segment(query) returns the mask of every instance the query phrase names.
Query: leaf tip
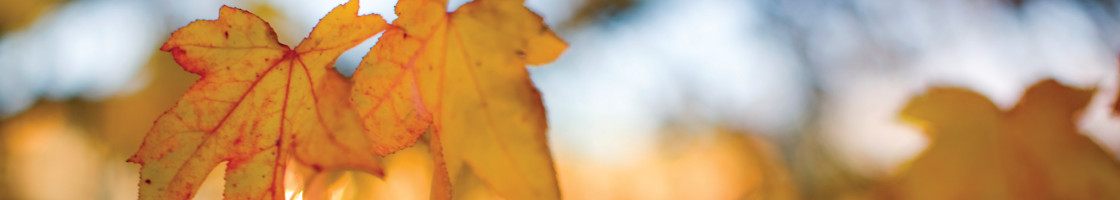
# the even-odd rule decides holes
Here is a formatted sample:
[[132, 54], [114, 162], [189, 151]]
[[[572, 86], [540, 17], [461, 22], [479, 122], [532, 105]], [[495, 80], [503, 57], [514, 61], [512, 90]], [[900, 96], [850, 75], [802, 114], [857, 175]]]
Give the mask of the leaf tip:
[[143, 164], [142, 160], [137, 156], [139, 155], [133, 155], [133, 156], [125, 160], [125, 162], [132, 163], [140, 164], [143, 165]]

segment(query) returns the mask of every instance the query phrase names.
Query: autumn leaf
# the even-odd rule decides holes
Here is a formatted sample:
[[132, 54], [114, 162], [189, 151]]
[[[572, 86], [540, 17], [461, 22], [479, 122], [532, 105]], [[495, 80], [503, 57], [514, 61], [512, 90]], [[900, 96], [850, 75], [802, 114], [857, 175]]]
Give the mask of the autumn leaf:
[[1052, 80], [1045, 80], [1028, 89], [1015, 107], [1008, 111], [1002, 111], [982, 95], [962, 88], [935, 88], [912, 100], [901, 113], [902, 117], [920, 126], [931, 139], [928, 148], [897, 175], [889, 187], [894, 198], [907, 199], [1120, 199], [1120, 165], [1113, 156], [1077, 130], [1076, 119], [1092, 96], [1093, 91], [1070, 88]]
[[140, 199], [186, 199], [191, 198], [208, 173], [221, 162], [227, 162], [225, 199], [284, 199], [283, 181], [285, 165], [290, 158], [318, 169], [355, 169], [378, 174], [381, 169], [368, 137], [361, 131], [359, 118], [348, 104], [350, 83], [332, 68], [334, 60], [343, 52], [371, 37], [387, 26], [379, 15], [357, 16], [357, 1], [351, 1], [332, 10], [295, 49], [279, 43], [273, 29], [256, 15], [236, 8], [222, 7], [218, 20], [198, 20], [174, 32], [161, 49], [172, 53], [175, 59], [185, 70], [202, 76], [173, 107], [158, 118], [138, 151], [128, 162], [141, 163]]
[[473, 173], [498, 194], [508, 199], [551, 199], [560, 198], [551, 154], [547, 146], [545, 112], [538, 92], [530, 80], [525, 66], [548, 63], [557, 58], [568, 46], [544, 24], [541, 18], [523, 6], [522, 0], [478, 0], [465, 4], [452, 13], [446, 13], [446, 0], [402, 0], [395, 6], [399, 17], [386, 31], [355, 72], [352, 102], [362, 117], [364, 127], [374, 136], [378, 154], [384, 155], [412, 145], [420, 135], [430, 130], [432, 153], [436, 167], [432, 194], [435, 199], [449, 198], [452, 185], [461, 173]]

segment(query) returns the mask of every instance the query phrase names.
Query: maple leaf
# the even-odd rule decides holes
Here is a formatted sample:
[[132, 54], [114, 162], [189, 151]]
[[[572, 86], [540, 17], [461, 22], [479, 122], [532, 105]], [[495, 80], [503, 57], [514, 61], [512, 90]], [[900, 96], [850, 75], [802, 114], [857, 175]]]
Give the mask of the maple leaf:
[[896, 198], [910, 199], [1120, 199], [1120, 165], [1111, 154], [1077, 131], [1075, 120], [1092, 96], [1093, 91], [1070, 88], [1052, 80], [1045, 80], [1029, 88], [1015, 107], [1008, 111], [1002, 111], [982, 95], [961, 88], [936, 88], [912, 100], [901, 113], [902, 117], [921, 126], [930, 138], [930, 145], [896, 177], [891, 187]]
[[560, 198], [553, 163], [547, 144], [545, 112], [538, 92], [532, 84], [525, 66], [553, 62], [568, 46], [542, 22], [541, 18], [525, 7], [522, 0], [476, 0], [459, 7], [455, 12], [446, 13], [446, 0], [401, 0], [395, 8], [399, 16], [386, 31], [355, 72], [352, 102], [362, 117], [364, 127], [374, 135], [378, 154], [384, 155], [409, 146], [424, 132], [431, 130], [431, 150], [436, 167], [434, 176], [432, 198], [449, 199], [451, 185], [460, 173], [468, 173], [468, 167], [496, 193], [509, 199], [537, 199]]
[[357, 114], [348, 104], [350, 83], [332, 68], [334, 61], [340, 54], [383, 30], [387, 25], [379, 15], [357, 16], [358, 2], [353, 0], [335, 8], [322, 19], [309, 36], [293, 49], [278, 42], [275, 33], [268, 23], [245, 10], [222, 6], [218, 20], [198, 20], [174, 32], [160, 50], [172, 52], [175, 59], [185, 70], [202, 76], [179, 101], [176, 105], [158, 118], [137, 153], [127, 161], [141, 164], [140, 199], [188, 199], [194, 195], [198, 187], [210, 171], [221, 162], [227, 162], [225, 197], [232, 199], [283, 199], [284, 167], [290, 158], [318, 169], [356, 169], [378, 174], [381, 169], [368, 137], [362, 132]]

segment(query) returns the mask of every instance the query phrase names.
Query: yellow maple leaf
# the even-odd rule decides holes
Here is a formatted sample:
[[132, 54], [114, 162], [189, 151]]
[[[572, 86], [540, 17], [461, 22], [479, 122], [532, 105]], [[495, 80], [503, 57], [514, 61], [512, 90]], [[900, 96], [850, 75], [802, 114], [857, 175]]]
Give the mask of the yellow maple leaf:
[[384, 155], [409, 146], [425, 131], [432, 131], [431, 148], [435, 165], [432, 198], [449, 199], [452, 185], [461, 173], [473, 173], [500, 196], [512, 199], [557, 199], [559, 194], [551, 153], [547, 147], [545, 112], [538, 92], [530, 80], [525, 66], [547, 63], [557, 58], [568, 46], [550, 30], [536, 14], [524, 7], [522, 0], [477, 0], [466, 4], [447, 14], [445, 0], [401, 0], [395, 8], [400, 17], [386, 31], [354, 74], [355, 83], [352, 101], [363, 118], [364, 127], [378, 138], [378, 153]]
[[1093, 91], [1070, 88], [1052, 80], [1045, 80], [1029, 88], [1015, 107], [1007, 111], [1002, 111], [982, 95], [962, 88], [935, 88], [912, 100], [901, 113], [903, 118], [921, 126], [931, 139], [928, 148], [893, 178], [888, 187], [890, 197], [901, 199], [1120, 199], [1120, 165], [1113, 156], [1077, 130], [1075, 122], [1082, 109], [1088, 104]]
[[225, 197], [232, 199], [282, 199], [285, 164], [292, 158], [299, 162], [321, 170], [336, 169], [356, 169], [379, 174], [381, 169], [369, 138], [361, 130], [359, 118], [348, 104], [350, 83], [333, 69], [334, 60], [343, 52], [382, 31], [387, 25], [379, 15], [357, 16], [358, 2], [353, 0], [332, 10], [295, 49], [279, 43], [270, 25], [248, 11], [222, 6], [218, 20], [198, 20], [174, 32], [160, 50], [172, 52], [175, 59], [185, 70], [202, 76], [179, 101], [177, 105], [159, 117], [139, 150], [128, 162], [141, 163], [140, 199], [188, 199], [194, 195], [198, 187], [210, 171], [221, 162], [227, 162]]

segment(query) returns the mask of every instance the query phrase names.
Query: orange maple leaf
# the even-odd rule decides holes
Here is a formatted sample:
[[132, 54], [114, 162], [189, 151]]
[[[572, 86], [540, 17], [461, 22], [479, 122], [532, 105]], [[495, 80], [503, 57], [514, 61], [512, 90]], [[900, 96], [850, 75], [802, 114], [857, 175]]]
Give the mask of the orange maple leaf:
[[551, 199], [560, 198], [551, 154], [547, 145], [545, 112], [538, 92], [530, 80], [525, 66], [542, 64], [555, 60], [568, 46], [542, 22], [541, 18], [523, 6], [523, 0], [476, 0], [459, 7], [455, 12], [446, 13], [446, 0], [402, 0], [395, 6], [399, 17], [365, 58], [354, 75], [355, 84], [352, 101], [363, 118], [364, 127], [376, 138], [378, 154], [384, 155], [412, 145], [419, 136], [430, 128], [432, 153], [436, 169], [434, 176], [432, 198], [449, 199], [452, 184], [461, 173], [473, 172], [500, 196], [512, 199]]
[[1120, 199], [1120, 165], [1111, 154], [1077, 131], [1075, 119], [1092, 97], [1093, 91], [1070, 88], [1051, 79], [1037, 83], [1028, 89], [1015, 107], [1008, 111], [1002, 111], [982, 95], [961, 88], [935, 88], [911, 101], [902, 112], [902, 117], [921, 126], [931, 139], [928, 148], [895, 177], [889, 188], [893, 189], [893, 199]]
[[231, 199], [284, 199], [283, 181], [285, 164], [291, 159], [318, 169], [356, 169], [380, 175], [381, 169], [369, 138], [361, 131], [359, 118], [349, 105], [350, 83], [332, 68], [334, 61], [341, 53], [380, 32], [388, 25], [379, 15], [357, 16], [358, 2], [353, 0], [332, 10], [294, 50], [277, 41], [275, 33], [267, 23], [251, 13], [236, 8], [222, 7], [218, 20], [198, 20], [174, 32], [160, 50], [172, 52], [176, 61], [186, 70], [203, 76], [179, 101], [177, 105], [159, 117], [138, 152], [127, 161], [141, 164], [140, 199], [187, 199], [192, 197], [208, 173], [221, 162], [227, 162], [225, 197]]

